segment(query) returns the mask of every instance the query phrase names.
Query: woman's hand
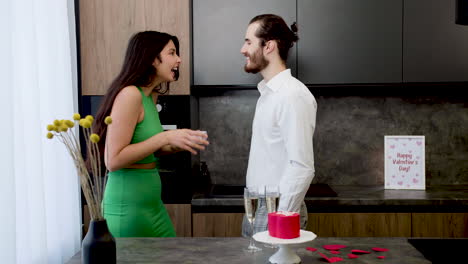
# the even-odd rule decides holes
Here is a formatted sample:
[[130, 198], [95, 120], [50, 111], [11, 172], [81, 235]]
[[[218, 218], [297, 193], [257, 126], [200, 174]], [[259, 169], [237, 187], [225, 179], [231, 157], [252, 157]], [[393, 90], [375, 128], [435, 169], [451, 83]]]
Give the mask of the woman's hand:
[[167, 135], [168, 142], [173, 148], [185, 150], [190, 152], [195, 155], [197, 154], [197, 150], [204, 150], [206, 146], [210, 144], [207, 140], [207, 136], [206, 132], [198, 131], [187, 129], [177, 129], [175, 130], [164, 131]]

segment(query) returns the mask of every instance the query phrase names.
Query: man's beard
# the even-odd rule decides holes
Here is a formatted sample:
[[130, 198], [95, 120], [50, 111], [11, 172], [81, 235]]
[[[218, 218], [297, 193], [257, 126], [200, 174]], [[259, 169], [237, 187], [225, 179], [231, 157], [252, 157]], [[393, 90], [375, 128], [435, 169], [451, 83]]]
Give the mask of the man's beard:
[[251, 73], [255, 74], [261, 71], [266, 68], [269, 64], [269, 61], [267, 61], [261, 52], [261, 49], [259, 49], [253, 54], [248, 56], [250, 60], [250, 66], [247, 66], [247, 63], [245, 64], [244, 69], [247, 73]]

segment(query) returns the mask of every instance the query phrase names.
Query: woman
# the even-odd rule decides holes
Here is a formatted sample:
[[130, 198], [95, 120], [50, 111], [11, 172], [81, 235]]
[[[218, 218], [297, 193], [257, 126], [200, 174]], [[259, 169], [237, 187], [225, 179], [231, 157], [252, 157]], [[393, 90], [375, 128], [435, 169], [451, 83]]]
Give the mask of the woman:
[[[163, 83], [166, 91], [169, 87], [168, 83], [178, 79], [178, 70], [181, 60], [178, 55], [178, 39], [170, 34], [153, 31], [138, 32], [130, 39], [121, 71], [110, 86], [104, 98], [96, 117], [94, 132], [101, 136], [101, 142], [105, 142], [104, 160], [109, 173], [103, 201], [104, 214], [111, 232], [116, 237], [174, 237], [175, 233], [173, 226], [161, 199], [161, 183], [156, 164], [155, 153], [159, 155], [181, 151], [188, 151], [195, 154], [209, 144], [205, 133], [188, 129], [183, 129], [163, 131], [155, 105], [157, 95], [163, 93]], [[113, 118], [112, 125], [105, 127], [104, 118], [109, 115]]]

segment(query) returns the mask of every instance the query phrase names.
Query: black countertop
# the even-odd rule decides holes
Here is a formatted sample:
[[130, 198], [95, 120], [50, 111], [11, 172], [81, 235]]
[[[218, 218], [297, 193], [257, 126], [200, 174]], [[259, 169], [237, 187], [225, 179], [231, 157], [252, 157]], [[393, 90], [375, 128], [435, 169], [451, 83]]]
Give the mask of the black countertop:
[[[306, 197], [305, 199], [309, 212], [336, 212], [352, 210], [354, 212], [376, 212], [380, 211], [385, 212], [395, 211], [402, 212], [415, 212], [419, 211], [432, 212], [468, 212], [468, 185], [443, 185], [439, 186], [431, 186], [423, 190], [385, 190], [383, 186], [330, 186], [337, 193], [337, 197]], [[201, 195], [195, 195], [191, 202], [194, 212], [201, 211], [219, 211], [225, 209], [225, 212], [243, 212], [243, 200], [242, 195], [223, 198], [218, 197], [214, 198]]]
[[[230, 237], [226, 238], [117, 238], [117, 263], [207, 263], [246, 264], [250, 263], [259, 264], [269, 263], [268, 258], [275, 253], [276, 249], [267, 248], [263, 247], [262, 251], [255, 253], [249, 253], [242, 250], [248, 246], [248, 239], [240, 237]], [[340, 257], [344, 259], [343, 263], [391, 263], [422, 264], [431, 263], [414, 247], [404, 238], [324, 238], [320, 237], [310, 242], [290, 246], [301, 259], [301, 263], [326, 263], [321, 257], [317, 252], [322, 253], [329, 257]], [[340, 253], [335, 255], [330, 253], [321, 246], [330, 244], [340, 244], [348, 246], [340, 250]], [[364, 254], [355, 259], [349, 259], [348, 255], [353, 248], [372, 252], [368, 254]], [[66, 264], [81, 264], [81, 253], [79, 252]], [[388, 252], [376, 252], [371, 249], [373, 247], [387, 248]], [[305, 248], [312, 247], [319, 250], [316, 252], [311, 252]], [[386, 259], [377, 259], [382, 255]]]

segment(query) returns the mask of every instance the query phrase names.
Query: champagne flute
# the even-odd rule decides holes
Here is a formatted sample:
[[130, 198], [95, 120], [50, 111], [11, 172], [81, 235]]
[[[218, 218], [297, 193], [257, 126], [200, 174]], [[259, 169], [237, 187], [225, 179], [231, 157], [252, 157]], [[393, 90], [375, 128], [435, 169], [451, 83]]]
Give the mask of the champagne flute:
[[278, 206], [280, 194], [279, 190], [279, 186], [275, 185], [266, 185], [264, 191], [267, 208], [268, 213], [276, 212]]
[[244, 204], [246, 216], [248, 221], [251, 228], [251, 233], [249, 245], [247, 249], [245, 249], [249, 252], [256, 252], [261, 250], [262, 249], [256, 246], [255, 245], [253, 239], [254, 224], [256, 211], [258, 207], [259, 194], [258, 189], [259, 188], [253, 187], [248, 187], [244, 188]]
[[[275, 185], [265, 185], [264, 188], [265, 188], [264, 192], [267, 210], [268, 213], [272, 213], [277, 211], [279, 200], [280, 194], [279, 190], [279, 186]], [[278, 248], [278, 246], [274, 244], [265, 243], [265, 247], [274, 248]]]

